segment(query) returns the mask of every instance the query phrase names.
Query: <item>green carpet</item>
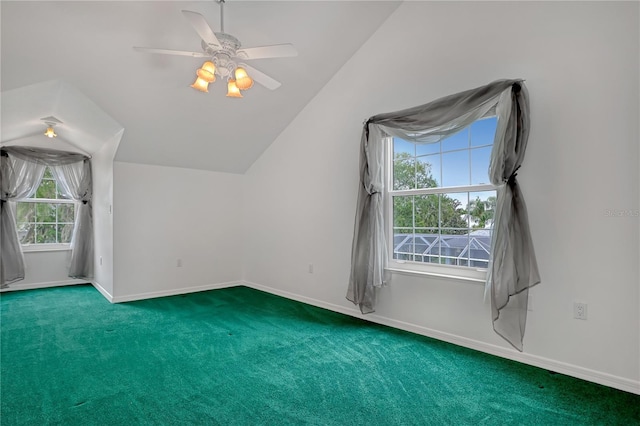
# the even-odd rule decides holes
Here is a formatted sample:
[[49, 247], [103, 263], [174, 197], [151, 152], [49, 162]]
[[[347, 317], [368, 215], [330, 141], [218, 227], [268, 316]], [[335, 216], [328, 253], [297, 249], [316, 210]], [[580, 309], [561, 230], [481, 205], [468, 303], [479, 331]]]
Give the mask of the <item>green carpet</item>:
[[1, 425], [8, 425], [350, 425], [640, 425], [640, 396], [542, 370], [417, 335], [388, 328], [243, 287], [112, 305], [91, 286], [68, 287], [5, 293], [0, 296], [1, 320]]

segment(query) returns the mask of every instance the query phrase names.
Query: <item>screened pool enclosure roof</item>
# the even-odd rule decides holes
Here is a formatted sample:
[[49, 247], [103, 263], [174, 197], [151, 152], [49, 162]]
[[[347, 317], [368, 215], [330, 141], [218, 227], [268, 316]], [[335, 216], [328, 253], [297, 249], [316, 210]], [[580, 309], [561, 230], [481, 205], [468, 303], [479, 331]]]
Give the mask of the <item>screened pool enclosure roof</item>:
[[486, 268], [490, 257], [491, 231], [487, 229], [481, 229], [458, 235], [430, 233], [394, 234], [393, 259], [421, 262], [436, 263]]

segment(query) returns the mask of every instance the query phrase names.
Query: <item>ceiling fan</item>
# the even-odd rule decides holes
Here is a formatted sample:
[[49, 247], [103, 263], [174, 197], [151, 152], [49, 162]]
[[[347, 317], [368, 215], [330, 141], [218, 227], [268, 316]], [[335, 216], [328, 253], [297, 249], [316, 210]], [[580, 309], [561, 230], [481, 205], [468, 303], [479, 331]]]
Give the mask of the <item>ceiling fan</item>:
[[186, 56], [209, 59], [197, 71], [197, 80], [190, 86], [199, 91], [208, 92], [208, 84], [216, 81], [216, 76], [227, 79], [228, 89], [227, 97], [242, 97], [241, 90], [246, 90], [252, 87], [254, 80], [269, 89], [274, 90], [281, 86], [280, 82], [243, 62], [256, 59], [290, 57], [297, 56], [297, 52], [292, 44], [281, 44], [255, 47], [243, 48], [237, 38], [224, 32], [224, 8], [225, 0], [216, 0], [220, 5], [220, 32], [214, 32], [201, 14], [192, 11], [182, 10], [184, 16], [193, 27], [201, 39], [202, 52], [198, 52], [139, 47], [133, 47], [137, 51], [147, 53]]

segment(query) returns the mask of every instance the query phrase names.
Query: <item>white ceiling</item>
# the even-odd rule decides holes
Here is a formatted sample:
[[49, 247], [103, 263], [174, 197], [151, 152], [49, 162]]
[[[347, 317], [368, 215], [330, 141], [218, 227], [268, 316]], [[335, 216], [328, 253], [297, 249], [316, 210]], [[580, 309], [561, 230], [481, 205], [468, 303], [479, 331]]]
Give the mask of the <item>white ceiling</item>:
[[[398, 6], [399, 1], [250, 1], [228, 0], [225, 6], [225, 31], [237, 37], [245, 47], [292, 42], [299, 53], [299, 57], [255, 60], [249, 63], [282, 83], [279, 89], [271, 91], [257, 84], [240, 99], [227, 98], [225, 83], [218, 81], [210, 85], [209, 93], [201, 93], [189, 88], [203, 59], [178, 56], [151, 55], [135, 52], [133, 46], [200, 51], [200, 39], [181, 13], [182, 8], [203, 14], [213, 29], [219, 31], [220, 18], [219, 7], [213, 0], [200, 2], [168, 1], [69, 1], [15, 2], [2, 0], [0, 4], [1, 22], [1, 87], [4, 92], [51, 80], [60, 80], [78, 89], [125, 129], [116, 157], [120, 161], [183, 167], [237, 173], [243, 173], [287, 126], [296, 115], [316, 94]], [[8, 113], [3, 100], [2, 121], [2, 141], [10, 128], [14, 139], [17, 127], [25, 136], [43, 130], [38, 109], [21, 108], [20, 112]], [[65, 138], [64, 132], [92, 125], [88, 122], [67, 123], [56, 129], [59, 137]], [[381, 67], [373, 71], [388, 78], [389, 52], [380, 52]], [[15, 122], [29, 122], [33, 125], [21, 125]]]

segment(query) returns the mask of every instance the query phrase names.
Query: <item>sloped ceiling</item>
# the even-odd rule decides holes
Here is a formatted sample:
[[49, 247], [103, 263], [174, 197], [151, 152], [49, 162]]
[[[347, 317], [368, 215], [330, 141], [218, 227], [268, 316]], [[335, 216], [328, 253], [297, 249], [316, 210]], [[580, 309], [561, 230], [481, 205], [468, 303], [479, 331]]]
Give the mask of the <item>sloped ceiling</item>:
[[[2, 145], [13, 144], [44, 147], [52, 149], [80, 151], [91, 156], [101, 149], [107, 141], [123, 130], [122, 126], [105, 113], [101, 108], [74, 87], [66, 83], [54, 80], [22, 87], [2, 92], [1, 104], [2, 108]], [[46, 119], [52, 117], [57, 120], [54, 130], [60, 135], [55, 140], [43, 136]]]
[[[261, 154], [301, 110], [400, 4], [396, 1], [284, 1], [280, 2], [227, 0], [225, 7], [225, 31], [237, 37], [245, 47], [292, 42], [300, 54], [294, 58], [251, 60], [251, 65], [281, 82], [279, 90], [271, 91], [257, 84], [240, 99], [226, 98], [226, 83], [219, 81], [212, 84], [207, 94], [189, 88], [203, 60], [189, 57], [152, 55], [135, 52], [133, 46], [200, 51], [200, 39], [181, 13], [183, 9], [202, 13], [213, 29], [219, 32], [220, 10], [217, 2], [152, 1], [98, 2], [94, 1], [40, 2], [4, 1], [0, 2], [1, 24], [1, 84], [3, 95], [8, 91], [50, 80], [58, 80], [73, 86], [88, 97], [125, 129], [116, 157], [117, 161], [133, 162], [237, 173], [243, 173]], [[21, 111], [7, 111], [2, 107], [2, 141], [6, 130], [12, 138], [28, 136], [29, 128], [18, 123], [41, 119], [26, 107]], [[389, 78], [389, 52], [380, 52], [381, 68], [371, 71]], [[74, 126], [89, 132], [96, 123], [88, 119]], [[69, 141], [75, 138], [64, 133], [75, 129], [60, 127], [58, 134]]]

